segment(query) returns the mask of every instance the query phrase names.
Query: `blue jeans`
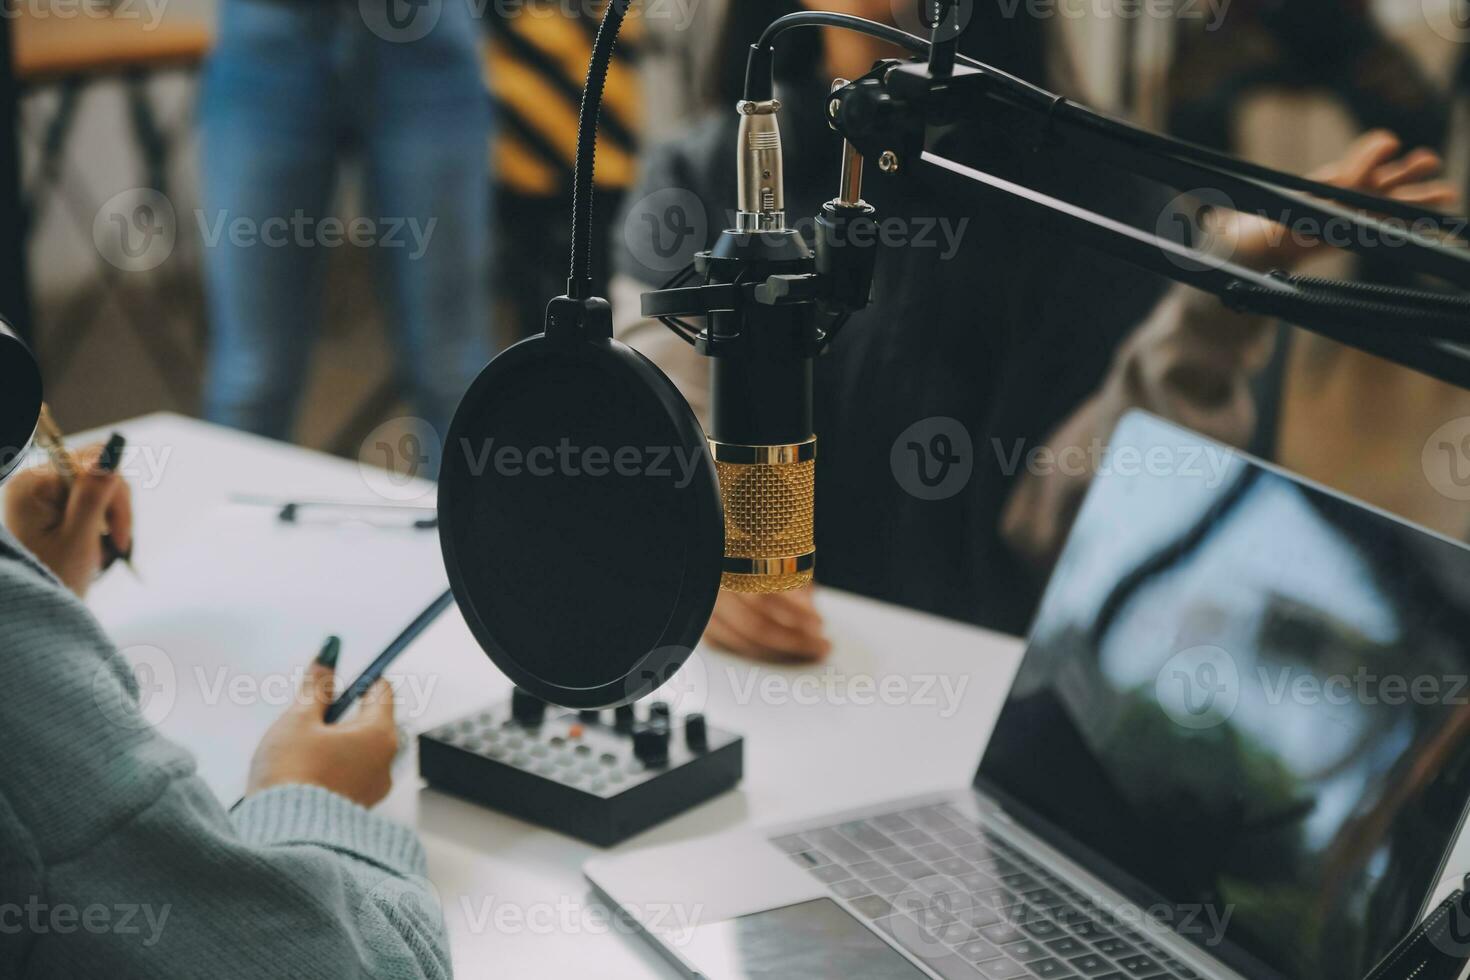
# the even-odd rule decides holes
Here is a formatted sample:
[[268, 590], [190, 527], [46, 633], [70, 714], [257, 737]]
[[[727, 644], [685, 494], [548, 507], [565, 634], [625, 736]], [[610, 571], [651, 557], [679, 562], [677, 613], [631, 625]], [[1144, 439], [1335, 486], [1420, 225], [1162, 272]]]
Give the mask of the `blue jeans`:
[[[305, 380], [321, 308], [323, 274], [328, 253], [346, 241], [371, 245], [385, 318], [396, 348], [399, 379], [410, 390], [416, 411], [442, 435], [462, 394], [489, 356], [489, 100], [481, 80], [478, 27], [467, 0], [445, 0], [407, 9], [438, 10], [432, 29], [416, 40], [393, 39], [393, 30], [368, 25], [357, 3], [226, 0], [221, 4], [217, 46], [206, 69], [200, 108], [204, 255], [212, 340], [205, 398], [206, 418], [277, 438], [287, 438]], [[338, 171], [348, 157], [362, 161], [363, 221], [345, 222], [331, 213]]]

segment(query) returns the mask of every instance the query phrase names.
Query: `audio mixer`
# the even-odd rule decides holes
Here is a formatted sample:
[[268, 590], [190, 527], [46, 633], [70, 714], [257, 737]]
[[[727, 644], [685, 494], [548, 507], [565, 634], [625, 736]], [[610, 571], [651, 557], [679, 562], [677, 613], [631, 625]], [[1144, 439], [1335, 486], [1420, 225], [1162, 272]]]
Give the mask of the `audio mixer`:
[[575, 711], [553, 707], [518, 688], [508, 703], [464, 717], [419, 736], [419, 771], [429, 786], [606, 848], [736, 786], [743, 774], [743, 739], [708, 725], [701, 713], [675, 717], [667, 702], [653, 701], [642, 718], [632, 704], [609, 711]]

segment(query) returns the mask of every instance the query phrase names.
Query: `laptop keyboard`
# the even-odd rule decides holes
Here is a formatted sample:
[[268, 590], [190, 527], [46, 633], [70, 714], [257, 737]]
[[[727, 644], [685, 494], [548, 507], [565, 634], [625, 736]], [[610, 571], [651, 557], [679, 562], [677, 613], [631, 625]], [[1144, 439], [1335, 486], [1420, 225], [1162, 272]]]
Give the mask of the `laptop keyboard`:
[[917, 959], [946, 980], [1011, 980], [1018, 977], [1051, 980], [1200, 980], [1200, 975], [1092, 901], [1076, 888], [948, 804], [938, 804], [810, 830], [773, 839], [773, 843]]

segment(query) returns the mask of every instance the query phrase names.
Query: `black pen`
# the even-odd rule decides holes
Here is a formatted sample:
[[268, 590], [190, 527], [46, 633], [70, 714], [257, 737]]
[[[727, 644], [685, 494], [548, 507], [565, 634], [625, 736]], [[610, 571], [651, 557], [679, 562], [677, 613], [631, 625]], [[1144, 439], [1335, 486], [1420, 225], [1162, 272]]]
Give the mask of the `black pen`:
[[[36, 440], [48, 454], [68, 491], [73, 486], [77, 475], [76, 461], [65, 445], [62, 432], [53, 419], [47, 406], [43, 402], [36, 430]], [[126, 440], [122, 434], [114, 432], [104, 448], [96, 465], [105, 472], [113, 472], [120, 463]], [[102, 538], [104, 557], [103, 571], [120, 558], [136, 577], [138, 573], [131, 560], [132, 547], [125, 553], [118, 549], [109, 533], [103, 533]]]
[[333, 724], [381, 678], [387, 667], [453, 603], [453, 593], [446, 590], [425, 609], [398, 635], [328, 708], [325, 714], [326, 724]]
[[[96, 464], [99, 471], [109, 473], [115, 472], [122, 460], [122, 455], [127, 443], [126, 437], [121, 432], [114, 432], [105, 445]], [[132, 562], [132, 546], [125, 552], [118, 548], [109, 532], [103, 535], [103, 545], [106, 556], [104, 570], [120, 559], [136, 577], [138, 573]]]

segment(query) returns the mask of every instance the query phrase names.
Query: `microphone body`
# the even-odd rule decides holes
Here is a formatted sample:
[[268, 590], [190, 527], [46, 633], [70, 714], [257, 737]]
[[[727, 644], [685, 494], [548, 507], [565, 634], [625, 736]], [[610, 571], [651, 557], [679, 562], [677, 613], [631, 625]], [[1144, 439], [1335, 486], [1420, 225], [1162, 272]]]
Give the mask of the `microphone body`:
[[[764, 593], [798, 588], [810, 582], [815, 561], [814, 508], [816, 442], [812, 417], [813, 359], [817, 349], [817, 321], [813, 304], [753, 304], [737, 310], [712, 310], [708, 322], [712, 398], [710, 444], [717, 471], [725, 517], [725, 560], [721, 588], [742, 593]], [[736, 228], [726, 230], [702, 261], [707, 283], [760, 283], [772, 276], [811, 274], [815, 268], [814, 257], [799, 233], [785, 228], [782, 149], [776, 115], [779, 101], [741, 102], [738, 152], [739, 206]]]
[[[815, 249], [785, 224], [781, 142], [776, 117], [780, 102], [769, 100], [739, 102], [738, 177], [739, 208], [734, 227], [724, 230], [710, 250], [696, 254], [692, 268], [703, 284], [685, 287], [686, 272], [664, 289], [643, 294], [643, 314], [657, 317], [711, 360], [712, 416], [707, 435], [716, 470], [725, 523], [721, 589], [745, 593], [764, 593], [796, 589], [811, 582], [815, 559], [815, 469], [817, 441], [813, 432], [813, 363], [851, 314], [868, 306], [877, 237], [873, 208], [860, 200], [861, 158], [850, 144], [844, 147], [842, 190], [817, 216]], [[685, 316], [704, 316], [705, 328], [692, 331], [678, 319]]]
[[[805, 305], [755, 306], [741, 312], [717, 311], [711, 314], [709, 330], [720, 353], [711, 359], [711, 443], [725, 516], [725, 561], [721, 587], [729, 592], [760, 593], [794, 589], [810, 583], [815, 560], [814, 511], [816, 439], [813, 431], [812, 398], [816, 323], [813, 308]], [[813, 260], [798, 232], [782, 230], [746, 233], [731, 229], [722, 235], [708, 262], [710, 282], [759, 281], [772, 275], [809, 273]]]

